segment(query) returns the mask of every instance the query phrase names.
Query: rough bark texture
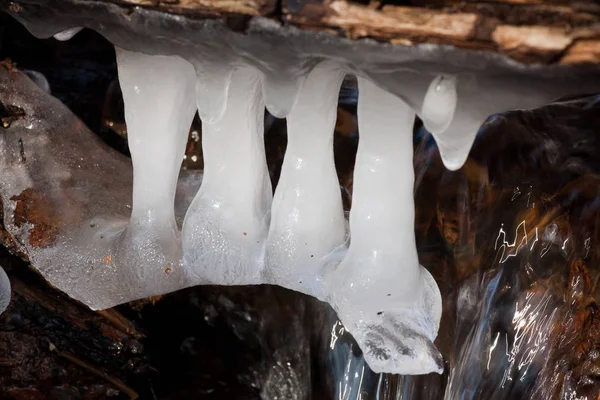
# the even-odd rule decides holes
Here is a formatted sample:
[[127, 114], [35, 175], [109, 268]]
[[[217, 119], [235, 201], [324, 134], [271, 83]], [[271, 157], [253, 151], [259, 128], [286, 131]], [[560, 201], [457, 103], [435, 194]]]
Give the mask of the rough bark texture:
[[[234, 16], [263, 16], [306, 29], [325, 31], [351, 39], [369, 38], [399, 45], [411, 45], [419, 43], [433, 43], [498, 52], [524, 63], [567, 64], [598, 63], [600, 56], [600, 4], [592, 0], [583, 0], [578, 2], [562, 1], [518, 0], [484, 1], [433, 0], [393, 1], [379, 0], [122, 0], [99, 0], [124, 7], [141, 6], [167, 12], [201, 18], [230, 18]], [[19, 0], [7, 3], [11, 10], [16, 13], [21, 6]]]

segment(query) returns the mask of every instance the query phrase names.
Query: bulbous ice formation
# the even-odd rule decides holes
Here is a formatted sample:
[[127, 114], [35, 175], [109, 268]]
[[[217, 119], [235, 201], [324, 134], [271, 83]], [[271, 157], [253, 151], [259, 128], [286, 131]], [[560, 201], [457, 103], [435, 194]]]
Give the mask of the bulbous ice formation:
[[452, 76], [439, 75], [432, 80], [425, 95], [421, 109], [421, 117], [427, 130], [433, 133], [440, 133], [446, 130], [452, 121], [456, 107], [457, 100], [456, 83], [456, 77]]
[[153, 56], [117, 49], [117, 59], [120, 85], [123, 93], [129, 145], [134, 171], [132, 210], [130, 222], [117, 245], [115, 260], [122, 272], [124, 280], [134, 296], [147, 297], [179, 289], [184, 286], [185, 276], [181, 267], [181, 252], [179, 233], [174, 214], [174, 200], [177, 181], [189, 130], [195, 111], [195, 72], [191, 64], [177, 56]]
[[0, 315], [4, 312], [8, 306], [10, 302], [11, 296], [11, 288], [10, 281], [4, 270], [0, 266]]
[[359, 78], [359, 100], [358, 104], [359, 144], [354, 172], [353, 203], [350, 213], [350, 228], [351, 242], [346, 255], [331, 277], [330, 284], [333, 303], [342, 321], [358, 342], [370, 367], [376, 372], [389, 372], [403, 374], [417, 374], [443, 371], [441, 356], [433, 344], [439, 325], [441, 314], [441, 297], [436, 284], [429, 272], [419, 265], [414, 236], [413, 173], [412, 132], [415, 114], [403, 101], [363, 78]]
[[340, 190], [334, 162], [333, 145], [333, 131], [335, 126], [338, 95], [345, 73], [332, 63], [324, 63], [315, 67], [310, 73], [300, 91], [298, 99], [287, 119], [288, 143], [278, 185], [274, 196], [266, 255], [266, 278], [268, 282], [310, 294], [320, 299], [325, 299], [325, 288], [321, 279], [324, 257], [345, 243], [345, 224]]
[[[264, 106], [261, 89], [260, 73], [253, 68], [245, 67], [221, 74], [223, 79], [231, 78], [224, 115], [220, 118], [209, 117], [212, 123], [203, 122], [202, 140], [204, 159], [204, 174], [202, 184], [187, 212], [184, 222], [182, 235], [185, 266], [195, 282], [227, 285], [260, 283], [260, 273], [262, 268], [264, 243], [268, 227], [268, 213], [271, 205], [272, 191], [266, 161], [263, 138]], [[213, 94], [209, 91], [197, 94], [211, 99]]]

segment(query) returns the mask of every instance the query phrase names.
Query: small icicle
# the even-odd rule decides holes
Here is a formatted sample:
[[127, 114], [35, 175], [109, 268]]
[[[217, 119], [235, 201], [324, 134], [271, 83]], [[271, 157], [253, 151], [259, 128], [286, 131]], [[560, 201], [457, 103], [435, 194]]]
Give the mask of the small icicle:
[[218, 65], [205, 61], [195, 63], [197, 79], [197, 87], [196, 91], [197, 95], [197, 106], [199, 115], [203, 123], [214, 123], [220, 120], [224, 115], [227, 103], [229, 90], [233, 68], [228, 66]]
[[415, 112], [401, 100], [359, 76], [359, 99], [358, 104], [359, 144], [354, 172], [353, 201], [350, 217], [351, 242], [346, 256], [329, 281], [333, 302], [344, 325], [356, 339], [370, 367], [376, 372], [388, 372], [402, 374], [423, 374], [443, 371], [441, 356], [433, 344], [439, 325], [441, 314], [441, 297], [435, 282], [427, 270], [419, 265], [415, 242], [414, 225], [413, 182], [414, 184], [412, 134]]
[[274, 197], [266, 256], [266, 277], [269, 282], [312, 295], [323, 300], [325, 296], [325, 289], [320, 278], [324, 257], [345, 243], [345, 224], [340, 189], [334, 163], [333, 146], [333, 131], [335, 126], [338, 95], [345, 73], [332, 63], [323, 63], [314, 68], [310, 73], [301, 90], [297, 101], [287, 119], [288, 142], [279, 182]]
[[[208, 117], [213, 123], [202, 122], [202, 140], [204, 159], [204, 174], [202, 184], [187, 212], [182, 232], [184, 264], [193, 277], [195, 283], [209, 283], [227, 285], [260, 284], [260, 272], [262, 268], [264, 247], [268, 226], [268, 214], [272, 199], [272, 191], [266, 161], [263, 136], [264, 108], [260, 82], [260, 73], [253, 68], [244, 67], [222, 75], [222, 79], [231, 79], [225, 112], [222, 118]], [[210, 91], [198, 95], [212, 98]], [[216, 82], [216, 87], [223, 87], [222, 83]]]
[[279, 71], [275, 73], [265, 73], [263, 80], [263, 91], [267, 110], [274, 116], [278, 118], [285, 118], [289, 114], [297, 100], [304, 81], [305, 76], [290, 76]]
[[67, 41], [71, 39], [72, 38], [84, 28], [81, 27], [75, 27], [59, 32], [52, 36], [57, 40], [62, 41]]
[[11, 296], [11, 288], [10, 281], [4, 270], [0, 266], [0, 315], [4, 312], [8, 306], [10, 302]]
[[427, 130], [433, 133], [440, 133], [446, 130], [452, 121], [456, 107], [457, 100], [456, 85], [456, 77], [444, 75], [440, 75], [432, 80], [424, 98], [420, 115]]
[[178, 175], [183, 157], [189, 129], [195, 112], [195, 73], [191, 64], [177, 56], [152, 56], [116, 49], [120, 85], [123, 93], [129, 146], [134, 170], [133, 197], [131, 219], [117, 247], [116, 261], [122, 270], [124, 278], [134, 296], [141, 297], [159, 294], [179, 289], [184, 285], [184, 276], [181, 266], [181, 250], [174, 212], [174, 199]]

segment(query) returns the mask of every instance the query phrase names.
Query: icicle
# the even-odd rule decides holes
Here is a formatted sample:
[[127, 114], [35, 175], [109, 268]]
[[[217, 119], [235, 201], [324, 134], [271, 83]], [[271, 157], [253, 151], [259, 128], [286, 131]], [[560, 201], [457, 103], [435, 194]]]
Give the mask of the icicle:
[[440, 133], [446, 130], [452, 121], [456, 107], [457, 100], [456, 85], [456, 77], [452, 76], [440, 75], [433, 79], [426, 93], [421, 110], [421, 117], [427, 130], [434, 133]]
[[182, 288], [184, 275], [180, 266], [181, 254], [178, 231], [174, 215], [174, 199], [177, 181], [188, 133], [195, 111], [195, 74], [192, 65], [177, 56], [151, 56], [117, 49], [117, 59], [120, 85], [123, 93], [129, 145], [134, 171], [133, 196], [131, 219], [117, 247], [117, 263], [123, 271], [124, 278], [135, 296], [149, 296]]
[[[204, 175], [202, 184], [185, 217], [182, 236], [185, 268], [193, 273], [195, 283], [210, 283], [227, 285], [260, 283], [264, 244], [268, 225], [268, 214], [272, 198], [272, 191], [266, 161], [263, 136], [264, 104], [260, 87], [260, 72], [245, 66], [221, 77], [232, 76], [224, 116], [209, 124], [203, 121], [202, 141], [204, 158]], [[212, 92], [205, 92], [198, 95], [212, 98]], [[222, 83], [217, 83], [216, 87], [222, 87]]]
[[225, 112], [230, 83], [233, 70], [230, 66], [218, 65], [209, 62], [201, 61], [195, 63], [197, 79], [197, 100], [197, 106], [199, 115], [203, 123], [213, 123], [219, 121], [223, 116]]
[[11, 288], [10, 281], [4, 270], [0, 266], [0, 315], [4, 312], [8, 306], [10, 302], [11, 296]]
[[274, 197], [266, 256], [267, 281], [325, 299], [324, 288], [319, 280], [324, 256], [345, 243], [345, 224], [338, 178], [335, 169], [333, 151], [333, 131], [335, 126], [338, 94], [345, 73], [331, 63], [323, 63], [311, 71], [300, 92], [298, 100], [287, 118], [288, 142], [280, 178]]
[[354, 174], [353, 203], [350, 215], [351, 243], [346, 256], [331, 278], [330, 285], [334, 304], [342, 321], [358, 342], [370, 367], [376, 372], [389, 372], [403, 374], [418, 374], [442, 371], [441, 356], [433, 344], [439, 325], [441, 313], [441, 297], [435, 282], [427, 270], [419, 266], [414, 234], [412, 135], [415, 113], [403, 101], [366, 80], [359, 77], [359, 99], [358, 103], [359, 143]]
[[279, 71], [276, 73], [265, 73], [263, 80], [263, 91], [267, 110], [274, 116], [278, 118], [285, 118], [289, 114], [297, 100], [304, 80], [304, 76], [296, 77]]
[[72, 38], [84, 28], [81, 27], [75, 27], [59, 32], [52, 36], [57, 40], [62, 41], [67, 41], [71, 39]]
[[[517, 76], [482, 76], [462, 75], [456, 78], [456, 83], [448, 82], [448, 86], [433, 96], [428, 91], [423, 109], [427, 109], [424, 114], [434, 114], [435, 103], [446, 104], [436, 114], [440, 115], [439, 121], [448, 120], [445, 116], [450, 115], [451, 105], [455, 96], [453, 92], [455, 84], [456, 96], [456, 103], [454, 115], [446, 129], [440, 129], [442, 124], [432, 125], [432, 133], [439, 148], [442, 160], [447, 169], [457, 170], [464, 164], [479, 129], [490, 115], [518, 109], [535, 108], [543, 105], [556, 98], [559, 94], [569, 92], [559, 85], [555, 86], [549, 85], [546, 81], [534, 78], [527, 79]], [[577, 92], [576, 88], [571, 88], [572, 92]]]

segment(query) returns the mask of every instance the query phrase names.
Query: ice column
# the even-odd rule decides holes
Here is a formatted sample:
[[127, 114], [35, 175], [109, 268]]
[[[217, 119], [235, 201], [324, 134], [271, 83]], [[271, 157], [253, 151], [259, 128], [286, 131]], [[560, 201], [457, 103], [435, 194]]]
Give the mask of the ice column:
[[301, 88], [298, 99], [287, 119], [288, 142], [279, 182], [274, 196], [266, 256], [266, 281], [309, 294], [325, 300], [325, 290], [321, 277], [324, 257], [345, 243], [345, 224], [338, 178], [335, 170], [333, 150], [333, 131], [335, 126], [338, 94], [345, 73], [331, 63], [322, 63], [312, 70]]
[[117, 49], [118, 74], [125, 105], [125, 116], [134, 174], [132, 210], [130, 221], [117, 246], [116, 262], [123, 272], [123, 278], [135, 297], [149, 296], [176, 290], [185, 285], [184, 273], [181, 267], [181, 250], [178, 231], [174, 215], [174, 199], [177, 180], [183, 157], [189, 129], [195, 112], [195, 73], [191, 64], [177, 56], [153, 56]]
[[419, 265], [414, 236], [413, 174], [413, 157], [412, 134], [415, 112], [401, 100], [365, 79], [359, 78], [359, 99], [358, 103], [359, 143], [354, 173], [353, 202], [350, 214], [350, 228], [351, 242], [346, 256], [333, 275], [330, 284], [333, 303], [342, 321], [358, 342], [370, 367], [376, 372], [389, 372], [403, 374], [417, 374], [442, 371], [441, 356], [432, 343], [437, 334], [441, 313], [441, 297], [436, 284], [429, 272]]
[[[272, 191], [266, 161], [263, 137], [264, 105], [261, 88], [260, 72], [249, 67], [243, 67], [232, 72], [224, 70], [220, 79], [231, 79], [225, 110], [221, 118], [208, 115], [210, 122], [203, 121], [202, 127], [203, 131], [202, 140], [204, 159], [204, 174], [201, 186], [186, 214], [182, 231], [184, 263], [193, 276], [194, 283], [208, 283], [225, 285], [260, 284], [260, 273], [263, 263], [265, 242], [268, 226], [268, 214], [272, 199]], [[211, 91], [197, 94], [211, 99]], [[216, 87], [223, 87], [223, 83], [218, 83]]]
[[11, 296], [11, 287], [9, 279], [4, 270], [0, 266], [0, 315], [4, 312], [8, 306], [10, 302]]

